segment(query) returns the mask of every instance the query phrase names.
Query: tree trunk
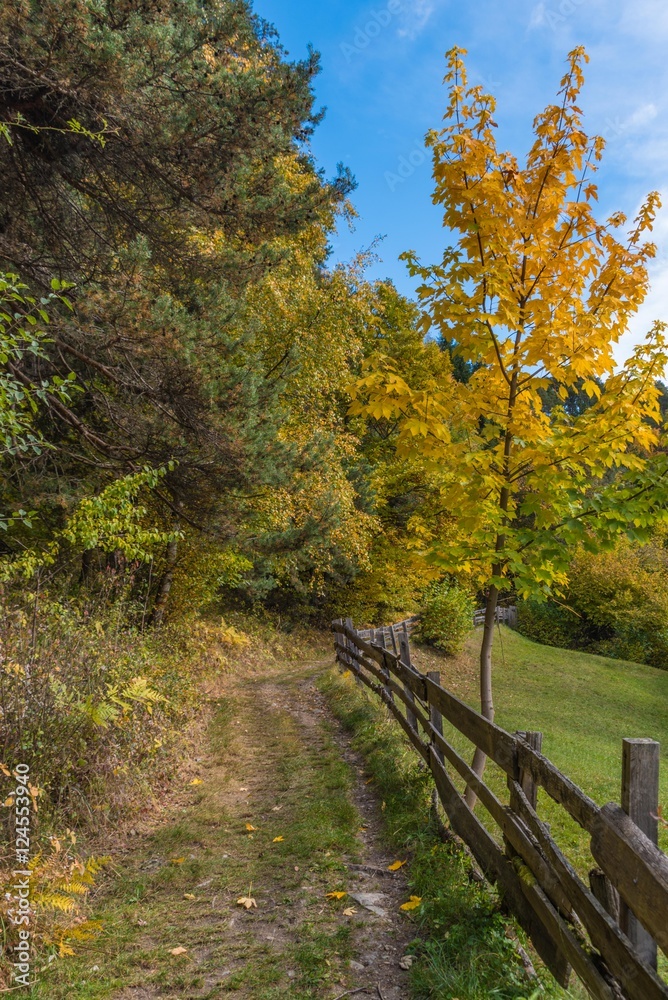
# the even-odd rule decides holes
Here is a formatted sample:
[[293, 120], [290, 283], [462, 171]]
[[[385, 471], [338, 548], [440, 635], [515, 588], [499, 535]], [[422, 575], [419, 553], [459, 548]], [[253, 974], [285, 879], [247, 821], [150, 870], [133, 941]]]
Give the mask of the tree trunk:
[[151, 623], [155, 626], [160, 626], [164, 619], [168, 598], [172, 583], [177, 558], [178, 548], [178, 541], [174, 539], [168, 543], [166, 554], [165, 568], [160, 581], [157, 595], [151, 618]]
[[[499, 592], [495, 586], [490, 586], [486, 601], [484, 630], [480, 656], [480, 688], [481, 714], [490, 721], [494, 721], [494, 711], [492, 681], [492, 650], [494, 629]], [[479, 777], [483, 775], [487, 759], [485, 754], [481, 749], [476, 748], [472, 765], [472, 769]], [[465, 801], [471, 809], [475, 806], [477, 796], [471, 788], [467, 787], [465, 794]]]

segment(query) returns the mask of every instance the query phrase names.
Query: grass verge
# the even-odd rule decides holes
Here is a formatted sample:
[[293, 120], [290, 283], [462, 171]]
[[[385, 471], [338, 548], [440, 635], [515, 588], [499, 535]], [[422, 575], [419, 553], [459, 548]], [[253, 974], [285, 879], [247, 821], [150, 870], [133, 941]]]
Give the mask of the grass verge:
[[441, 843], [430, 815], [431, 778], [397, 726], [375, 699], [356, 686], [350, 675], [343, 675], [336, 669], [326, 673], [319, 684], [333, 712], [352, 735], [352, 745], [363, 757], [384, 805], [385, 829], [389, 847], [410, 854], [409, 881], [412, 893], [422, 901], [413, 912], [417, 932], [413, 947], [417, 960], [411, 969], [411, 989], [414, 1000], [517, 1000], [568, 996], [537, 963], [539, 980], [529, 979], [517, 949], [518, 941], [526, 944], [523, 935], [501, 911], [496, 891], [471, 880], [468, 856], [454, 845]]

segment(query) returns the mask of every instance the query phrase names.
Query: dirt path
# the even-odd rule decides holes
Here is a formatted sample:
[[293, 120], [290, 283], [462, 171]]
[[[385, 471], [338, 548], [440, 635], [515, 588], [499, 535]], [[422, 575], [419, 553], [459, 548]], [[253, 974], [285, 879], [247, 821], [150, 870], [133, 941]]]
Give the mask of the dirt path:
[[[415, 933], [410, 918], [398, 909], [408, 896], [402, 873], [387, 871], [394, 858], [382, 849], [382, 808], [366, 778], [362, 761], [353, 753], [313, 681], [332, 660], [302, 666], [259, 664], [223, 682], [208, 732], [202, 734], [202, 754], [159, 828], [135, 840], [117, 867], [118, 878], [99, 902], [105, 933], [78, 958], [60, 966], [37, 991], [38, 997], [127, 1000], [201, 1000], [229, 995], [256, 1000], [332, 999], [353, 991], [382, 1000], [405, 1000], [408, 976], [399, 963]], [[334, 892], [347, 893], [340, 899], [326, 896]]]

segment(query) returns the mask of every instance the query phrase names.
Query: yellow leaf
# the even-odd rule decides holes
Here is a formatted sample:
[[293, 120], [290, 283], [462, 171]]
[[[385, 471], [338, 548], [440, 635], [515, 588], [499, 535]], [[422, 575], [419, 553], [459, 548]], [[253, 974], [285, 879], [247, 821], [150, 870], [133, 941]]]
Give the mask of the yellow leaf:
[[187, 953], [187, 948], [180, 946], [170, 949], [170, 954], [175, 956], [179, 956]]
[[410, 911], [415, 909], [422, 903], [422, 898], [417, 896], [411, 895], [410, 899], [399, 907], [404, 911]]
[[354, 915], [357, 911], [355, 907], [351, 906], [349, 907], [348, 907], [343, 910], [343, 914], [346, 916], [350, 916]]
[[13, 803], [13, 798], [14, 797], [10, 796], [3, 802], [3, 806], [8, 807], [10, 807]]
[[242, 906], [248, 910], [254, 907], [257, 908], [256, 902], [254, 898], [247, 896], [243, 896], [237, 899], [237, 905]]
[[5, 764], [0, 762], [0, 772], [2, 772], [5, 776], [10, 777], [11, 777], [11, 773], [10, 771]]
[[326, 894], [326, 898], [335, 899], [340, 900], [347, 896], [347, 891], [334, 891]]
[[406, 860], [402, 861], [398, 860], [388, 866], [388, 871], [397, 871], [406, 864]]
[[185, 857], [182, 857], [178, 858], [174, 858], [170, 859], [171, 863], [177, 865], [184, 863], [185, 859]]
[[386, 809], [386, 803], [387, 802], [383, 801], [381, 807], [381, 811], [385, 811]]
[[247, 822], [245, 826], [247, 831], [252, 832], [257, 830], [258, 829], [251, 824]]
[[195, 895], [191, 893], [185, 893], [184, 895], [184, 899], [193, 900], [197, 899]]
[[199, 785], [203, 783], [202, 779], [198, 778], [194, 778], [189, 784], [193, 786], [195, 786]]
[[283, 841], [285, 839], [281, 836], [276, 836], [278, 837], [273, 838], [273, 843], [278, 843]]

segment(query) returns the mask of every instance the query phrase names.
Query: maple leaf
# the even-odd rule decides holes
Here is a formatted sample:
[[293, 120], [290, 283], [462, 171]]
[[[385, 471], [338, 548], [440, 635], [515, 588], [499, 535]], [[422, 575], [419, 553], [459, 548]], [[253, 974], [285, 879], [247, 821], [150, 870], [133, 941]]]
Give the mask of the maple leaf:
[[184, 899], [193, 900], [197, 899], [195, 895], [191, 893], [184, 893]]
[[272, 842], [275, 843], [283, 842], [284, 839], [283, 836], [278, 836], [274, 838]]
[[184, 863], [185, 859], [185, 857], [181, 857], [179, 858], [174, 858], [170, 859], [171, 863], [175, 865], [179, 865]]
[[410, 900], [400, 905], [400, 909], [403, 911], [411, 911], [415, 909], [420, 905], [422, 901], [422, 897], [411, 895]]
[[170, 954], [175, 956], [179, 956], [187, 953], [187, 948], [180, 946], [170, 949]]
[[195, 778], [189, 782], [190, 785], [195, 786], [199, 785], [203, 783], [203, 780], [199, 778]]
[[346, 916], [351, 916], [357, 913], [357, 909], [353, 906], [349, 906], [343, 910], [343, 914]]
[[326, 893], [326, 898], [334, 899], [338, 900], [342, 899], [347, 895], [347, 891], [334, 891]]
[[5, 775], [5, 776], [10, 777], [12, 776], [10, 771], [6, 766], [5, 764], [0, 762], [0, 772]]
[[388, 870], [393, 872], [397, 871], [406, 864], [406, 860], [402, 861], [398, 860], [388, 866]]
[[256, 831], [258, 829], [250, 823], [246, 823], [245, 826], [246, 830], [250, 832]]
[[248, 910], [254, 907], [257, 908], [257, 904], [254, 898], [247, 896], [243, 896], [237, 899], [237, 905], [243, 906], [244, 908]]

